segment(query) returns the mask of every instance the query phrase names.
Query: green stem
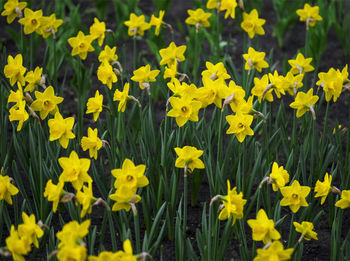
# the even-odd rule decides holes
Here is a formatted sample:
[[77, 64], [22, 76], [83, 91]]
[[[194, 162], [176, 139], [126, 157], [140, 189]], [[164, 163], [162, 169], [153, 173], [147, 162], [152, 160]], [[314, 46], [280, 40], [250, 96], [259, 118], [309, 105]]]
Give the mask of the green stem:
[[219, 108], [215, 108], [217, 109], [217, 114], [219, 117], [218, 135], [218, 141], [217, 150], [218, 148], [217, 155], [217, 162], [221, 167], [222, 159], [222, 137], [223, 121], [222, 119], [224, 115], [223, 114]]
[[53, 80], [54, 87], [57, 89], [58, 88], [57, 83], [57, 66], [56, 49], [56, 39], [52, 36], [50, 37], [52, 37], [54, 52], [53, 57], [54, 61], [54, 65]]
[[323, 149], [324, 143], [327, 130], [328, 115], [329, 111], [329, 106], [330, 102], [327, 102], [326, 112], [325, 116], [324, 123], [323, 131], [321, 139], [321, 145], [320, 150], [322, 153]]
[[187, 192], [188, 194], [187, 189], [187, 174], [185, 174], [184, 177], [184, 199], [183, 203], [184, 201], [183, 218], [183, 226], [184, 240], [186, 239], [186, 235], [187, 219]]
[[[349, 96], [348, 113], [348, 125], [347, 136], [345, 160], [345, 170], [348, 170], [349, 168], [350, 161], [349, 157], [350, 149], [350, 96]], [[346, 175], [346, 177], [345, 186], [348, 187], [349, 185], [349, 175]]]
[[195, 83], [197, 83], [198, 68], [200, 63], [200, 48], [198, 38], [198, 31], [195, 32], [194, 47], [194, 52], [193, 63], [193, 70], [192, 75], [194, 84]]
[[134, 215], [134, 227], [135, 231], [136, 247], [136, 252], [139, 253], [141, 252], [140, 237], [140, 229], [139, 220], [139, 216], [136, 212]]

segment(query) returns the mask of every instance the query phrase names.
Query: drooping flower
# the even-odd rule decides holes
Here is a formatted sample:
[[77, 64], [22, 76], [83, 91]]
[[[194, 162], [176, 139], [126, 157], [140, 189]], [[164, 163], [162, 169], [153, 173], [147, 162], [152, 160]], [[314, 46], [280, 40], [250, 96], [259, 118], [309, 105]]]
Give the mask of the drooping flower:
[[331, 189], [332, 176], [327, 173], [326, 173], [324, 177], [324, 181], [322, 182], [318, 180], [317, 180], [314, 191], [316, 192], [316, 193], [315, 197], [321, 197], [321, 206], [324, 203], [329, 193], [330, 191], [331, 193], [332, 187]]
[[83, 150], [84, 151], [89, 150], [89, 154], [90, 158], [94, 158], [96, 161], [97, 157], [97, 152], [102, 146], [102, 142], [99, 138], [98, 136], [98, 132], [97, 128], [93, 129], [89, 127], [88, 130], [88, 136], [83, 136], [81, 140], [81, 146]]
[[272, 167], [272, 171], [269, 176], [272, 180], [273, 181], [272, 186], [273, 190], [276, 191], [281, 188], [285, 186], [289, 181], [289, 174], [287, 170], [285, 170], [283, 166], [280, 166], [280, 168], [276, 162], [274, 162]]
[[263, 241], [264, 245], [271, 241], [280, 239], [281, 237], [280, 233], [274, 228], [275, 225], [273, 220], [272, 219], [268, 219], [268, 217], [264, 209], [260, 209], [257, 214], [257, 215], [256, 219], [251, 219], [247, 220], [248, 225], [251, 227], [252, 231], [252, 237], [254, 241]]
[[131, 243], [129, 239], [128, 239], [123, 242], [123, 251], [121, 251], [121, 250], [117, 252], [117, 260], [123, 260], [132, 261], [136, 261], [138, 259], [137, 256], [133, 255], [133, 251]]
[[323, 20], [322, 18], [319, 14], [319, 7], [317, 6], [311, 6], [307, 3], [305, 3], [304, 7], [305, 8], [296, 10], [297, 15], [298, 15], [301, 22], [306, 22], [307, 29], [310, 27], [308, 26], [314, 27], [317, 21], [321, 21]]
[[180, 168], [185, 168], [187, 165], [187, 168], [189, 172], [193, 172], [195, 168], [200, 169], [204, 169], [205, 167], [204, 163], [198, 158], [203, 154], [203, 150], [199, 150], [195, 147], [191, 146], [185, 146], [182, 148], [176, 147], [174, 149], [178, 157], [175, 163], [175, 167]]
[[293, 222], [293, 226], [294, 225], [297, 232], [301, 233], [303, 238], [306, 240], [314, 239], [318, 241], [317, 234], [314, 230], [313, 232], [314, 227], [313, 223], [305, 221], [304, 221], [300, 224], [297, 222]]
[[313, 95], [313, 89], [311, 88], [306, 94], [303, 92], [298, 92], [294, 102], [290, 104], [290, 107], [296, 109], [297, 109], [297, 111], [296, 115], [298, 118], [305, 114], [307, 111], [312, 110], [313, 116], [315, 120], [315, 114], [314, 116], [313, 105], [318, 101], [319, 97], [315, 95]]
[[245, 70], [248, 70], [249, 72], [254, 68], [260, 72], [262, 72], [262, 69], [270, 67], [269, 66], [269, 64], [264, 60], [266, 53], [264, 52], [259, 52], [254, 49], [255, 48], [249, 47], [248, 52], [247, 54], [243, 54], [243, 57], [246, 62], [245, 65]]
[[87, 109], [86, 114], [93, 113], [93, 118], [96, 122], [99, 116], [99, 115], [103, 108], [103, 96], [102, 94], [100, 95], [98, 90], [96, 90], [95, 95], [95, 97], [92, 97], [88, 99], [87, 104], [86, 103]]
[[306, 186], [300, 186], [299, 182], [296, 180], [294, 180], [291, 186], [285, 186], [279, 189], [284, 198], [281, 200], [280, 205], [283, 206], [289, 206], [292, 212], [295, 213], [299, 210], [300, 207], [305, 207], [309, 206], [305, 199], [310, 192], [310, 187]]
[[327, 102], [329, 102], [333, 96], [333, 102], [337, 102], [336, 101], [339, 97], [342, 91], [343, 81], [343, 77], [342, 73], [338, 70], [333, 69], [335, 68], [330, 68], [328, 72], [326, 73], [321, 71], [318, 75], [319, 79], [316, 83], [316, 85], [321, 86], [323, 89], [325, 93], [325, 97]]
[[18, 235], [18, 231], [16, 230], [14, 225], [11, 225], [11, 229], [9, 237], [6, 238], [6, 245], [11, 254], [14, 261], [25, 261], [24, 255], [27, 255], [30, 251], [31, 250], [30, 243], [29, 241], [25, 240]]
[[57, 111], [53, 119], [49, 119], [48, 121], [48, 125], [50, 129], [50, 141], [59, 140], [59, 141], [61, 145], [65, 150], [67, 148], [69, 143], [69, 139], [74, 139], [75, 137], [74, 133], [71, 131], [73, 127], [74, 123], [74, 119], [73, 117], [69, 117], [65, 119], [63, 118], [61, 114]]
[[28, 71], [25, 77], [25, 81], [28, 83], [24, 90], [24, 91], [29, 92], [35, 91], [33, 90], [39, 85], [41, 81], [43, 68], [37, 67], [36, 67], [34, 71]]
[[257, 249], [257, 256], [252, 260], [255, 261], [267, 261], [265, 260], [283, 261], [290, 260], [292, 254], [294, 250], [293, 248], [284, 249], [283, 244], [279, 241], [274, 241], [267, 249], [263, 248], [264, 249]]
[[341, 199], [336, 202], [335, 205], [337, 207], [342, 208], [340, 209], [350, 208], [350, 190], [343, 190], [341, 193]]
[[124, 88], [122, 92], [117, 89], [116, 90], [113, 97], [113, 101], [119, 101], [118, 107], [118, 111], [124, 112], [126, 108], [126, 104], [129, 99], [129, 90], [130, 86], [129, 83], [125, 83]]
[[[244, 90], [241, 86], [236, 85], [236, 83], [235, 82], [231, 80], [229, 83], [229, 84], [227, 92], [227, 96], [225, 99], [224, 105], [225, 104], [229, 104], [233, 112], [237, 113], [240, 109], [241, 108], [241, 104], [246, 102], [245, 101], [244, 98], [246, 94]], [[250, 113], [251, 112], [247, 112], [246, 114]]]
[[18, 194], [19, 190], [18, 191], [17, 187], [12, 184], [11, 184], [9, 176], [3, 176], [1, 173], [0, 175], [0, 200], [5, 200], [8, 204], [12, 205], [12, 200], [11, 196]]
[[155, 26], [156, 27], [155, 30], [155, 35], [157, 36], [159, 35], [160, 27], [163, 23], [163, 19], [165, 12], [164, 10], [160, 10], [159, 13], [159, 17], [156, 17], [153, 13], [151, 17], [150, 24], [151, 26]]
[[35, 95], [36, 99], [31, 105], [30, 107], [35, 111], [39, 111], [41, 119], [45, 119], [50, 112], [50, 114], [54, 114], [58, 111], [58, 107], [57, 104], [59, 104], [64, 100], [62, 99], [64, 98], [55, 96], [53, 87], [49, 85], [49, 87], [45, 89], [43, 93], [39, 92], [40, 91], [35, 91]]
[[179, 62], [183, 61], [185, 60], [184, 53], [186, 49], [186, 46], [184, 45], [178, 46], [178, 48], [174, 42], [171, 42], [169, 46], [166, 48], [159, 50], [159, 53], [162, 58], [161, 62], [160, 60], [160, 65], [164, 65], [165, 64], [169, 66], [167, 67], [170, 67], [178, 61]]
[[131, 12], [129, 20], [124, 22], [124, 23], [128, 28], [128, 35], [130, 36], [134, 36], [134, 37], [138, 34], [142, 36], [144, 35], [144, 31], [148, 30], [151, 26], [149, 23], [145, 22], [145, 16], [143, 15], [138, 16]]
[[187, 12], [189, 16], [185, 21], [187, 24], [196, 26], [197, 31], [199, 27], [209, 27], [210, 25], [209, 21], [208, 20], [211, 16], [213, 14], [204, 12], [204, 10], [200, 8], [199, 8], [195, 10], [187, 10]]
[[5, 64], [4, 71], [5, 77], [9, 79], [10, 81], [10, 85], [12, 86], [17, 82], [19, 82], [23, 87], [25, 84], [25, 79], [24, 75], [26, 71], [26, 69], [23, 65], [23, 59], [21, 54], [17, 54], [14, 59], [10, 54], [8, 57], [8, 62], [6, 66]]
[[112, 211], [118, 211], [122, 209], [127, 210], [125, 211], [130, 211], [131, 207], [137, 203], [141, 200], [140, 196], [136, 194], [136, 189], [125, 185], [118, 188], [115, 192], [115, 193], [110, 195], [109, 198], [116, 202], [114, 203], [112, 207]]
[[34, 244], [37, 248], [39, 248], [39, 244], [38, 239], [42, 237], [44, 233], [40, 226], [36, 224], [35, 217], [34, 213], [29, 216], [24, 212], [22, 212], [22, 216], [23, 224], [18, 225], [18, 235], [25, 240], [29, 242]]
[[21, 101], [9, 109], [9, 121], [18, 121], [17, 131], [20, 131], [23, 125], [24, 121], [28, 120], [29, 116], [26, 110], [25, 109], [26, 104], [25, 100], [23, 100]]
[[105, 38], [105, 36], [106, 26], [104, 22], [100, 22], [96, 17], [94, 19], [94, 23], [91, 25], [89, 30], [90, 34], [91, 35], [93, 40], [97, 39], [99, 47], [100, 45], [101, 47]]
[[36, 31], [39, 33], [41, 32], [37, 30], [40, 28], [41, 22], [40, 22], [43, 14], [42, 10], [34, 11], [28, 8], [25, 8], [24, 11], [24, 17], [18, 20], [20, 21], [17, 21], [25, 27], [23, 28], [24, 34], [30, 34]]
[[15, 105], [10, 109], [18, 109], [20, 104], [24, 101], [24, 97], [22, 88], [19, 82], [17, 82], [17, 84], [18, 88], [16, 92], [14, 92], [11, 90], [10, 89], [10, 93], [8, 97], [8, 103], [15, 103]]
[[63, 191], [64, 182], [62, 181], [61, 181], [56, 185], [53, 184], [51, 178], [46, 184], [44, 193], [43, 195], [48, 198], [48, 201], [52, 201], [53, 203], [53, 212], [55, 213], [57, 210], [58, 205], [60, 201], [62, 195], [64, 194]]
[[10, 24], [13, 22], [16, 17], [19, 17], [20, 13], [19, 11], [23, 10], [27, 5], [27, 2], [20, 2], [17, 0], [9, 0], [4, 4], [3, 8], [3, 12], [0, 14], [3, 16], [7, 16], [7, 23]]
[[262, 26], [263, 25], [265, 24], [266, 20], [258, 17], [258, 13], [256, 9], [253, 9], [249, 14], [244, 12], [243, 15], [243, 21], [241, 24], [241, 28], [248, 33], [249, 37], [252, 38], [256, 35], [254, 34], [262, 35], [266, 34]]
[[63, 21], [62, 19], [56, 19], [56, 15], [54, 13], [47, 17], [44, 16], [40, 18], [40, 24], [41, 24], [37, 31], [43, 38], [47, 38], [48, 37], [52, 34], [54, 38], [56, 37], [55, 33], [56, 34], [58, 30], [58, 27], [62, 25]]
[[237, 6], [237, 1], [235, 0], [221, 0], [220, 3], [219, 11], [225, 11], [226, 9], [225, 18], [226, 19], [227, 19], [229, 15], [233, 20], [235, 17], [235, 10]]
[[169, 101], [172, 107], [172, 108], [167, 114], [168, 117], [172, 117], [176, 118], [176, 122], [179, 127], [182, 127], [188, 120], [196, 122], [198, 121], [198, 113], [202, 105], [201, 101], [192, 100], [185, 98], [174, 97], [170, 97]]
[[83, 35], [85, 34], [81, 31], [79, 31], [77, 36], [76, 37], [72, 37], [68, 39], [68, 42], [72, 48], [71, 56], [79, 55], [79, 57], [83, 60], [85, 60], [87, 56], [87, 53], [90, 52], [94, 51], [94, 49], [91, 44], [93, 40], [92, 36], [90, 35]]
[[288, 60], [288, 64], [289, 63], [291, 67], [290, 72], [294, 74], [294, 75], [299, 74], [303, 74], [314, 70], [314, 67], [310, 64], [312, 60], [312, 58], [304, 58], [303, 54], [299, 53], [298, 54], [295, 59], [295, 60], [292, 59]]
[[98, 68], [97, 72], [97, 76], [100, 81], [104, 84], [106, 84], [109, 89], [112, 89], [112, 84], [118, 81], [116, 74], [113, 70], [113, 67], [108, 63], [102, 63]]
[[86, 182], [88, 183], [93, 181], [89, 175], [88, 175], [87, 171], [89, 170], [90, 166], [90, 159], [82, 158], [80, 159], [75, 151], [72, 151], [69, 157], [62, 157], [58, 159], [59, 164], [63, 170], [59, 178], [59, 181], [67, 182], [71, 182], [74, 188], [78, 191], [82, 188], [83, 184]]
[[254, 135], [254, 131], [250, 128], [251, 125], [253, 120], [253, 116], [251, 115], [241, 113], [243, 112], [238, 111], [235, 115], [230, 115], [226, 116], [226, 119], [230, 126], [226, 133], [229, 134], [235, 134], [237, 139], [240, 143], [242, 143], [247, 135], [251, 136]]
[[94, 200], [92, 189], [92, 183], [88, 183], [88, 186], [83, 185], [82, 190], [83, 188], [83, 191], [79, 190], [76, 195], [76, 198], [80, 205], [82, 205], [81, 214], [80, 212], [80, 217], [83, 218], [86, 214], [87, 213], [91, 214], [92, 208], [92, 204]]

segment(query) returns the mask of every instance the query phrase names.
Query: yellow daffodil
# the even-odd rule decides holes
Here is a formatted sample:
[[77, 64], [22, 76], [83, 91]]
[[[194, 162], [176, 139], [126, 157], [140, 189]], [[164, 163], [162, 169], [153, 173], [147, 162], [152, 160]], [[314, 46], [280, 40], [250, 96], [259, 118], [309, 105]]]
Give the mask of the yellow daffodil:
[[76, 198], [80, 205], [82, 205], [82, 209], [80, 215], [81, 218], [83, 218], [86, 214], [87, 213], [91, 214], [92, 208], [92, 204], [94, 200], [92, 189], [92, 183], [88, 183], [88, 186], [83, 185], [83, 191], [79, 190], [76, 195]]
[[207, 70], [204, 70], [201, 74], [203, 78], [208, 78], [214, 81], [219, 80], [225, 80], [231, 78], [231, 77], [228, 73], [227, 75], [227, 71], [222, 62], [220, 62], [216, 64], [215, 65], [210, 62], [208, 62], [207, 60], [206, 65]]
[[188, 120], [196, 122], [198, 121], [198, 113], [202, 105], [202, 103], [198, 101], [184, 98], [174, 97], [170, 97], [169, 101], [172, 107], [172, 108], [167, 114], [168, 117], [174, 117], [176, 118], [176, 122], [179, 127], [182, 127]]
[[149, 84], [150, 82], [154, 82], [156, 81], [156, 77], [159, 73], [161, 71], [157, 70], [152, 70], [151, 72], [150, 65], [148, 64], [145, 66], [143, 66], [138, 69], [133, 71], [133, 75], [134, 74], [131, 78], [131, 80], [139, 83], [139, 86], [142, 90], [146, 88], [147, 88], [148, 91], [150, 87]]
[[121, 251], [121, 250], [117, 252], [117, 260], [137, 261], [138, 259], [138, 257], [133, 255], [133, 251], [131, 243], [129, 239], [128, 239], [123, 242], [123, 251]]
[[10, 108], [9, 113], [9, 121], [18, 121], [17, 131], [20, 131], [23, 125], [24, 121], [28, 120], [29, 116], [26, 110], [25, 111], [26, 102], [23, 100], [12, 107]]
[[295, 96], [297, 94], [297, 90], [303, 86], [303, 80], [304, 74], [300, 74], [294, 75], [289, 71], [286, 76], [282, 79], [282, 84], [284, 84], [285, 88], [285, 89], [291, 96]]
[[314, 70], [314, 67], [310, 64], [312, 60], [312, 58], [305, 58], [301, 52], [300, 54], [299, 52], [294, 61], [293, 59], [288, 60], [288, 64], [289, 63], [291, 67], [290, 72], [294, 74], [294, 75], [299, 74], [303, 74]]
[[197, 92], [197, 98], [202, 104], [202, 108], [204, 108], [213, 103], [219, 108], [223, 107], [222, 106], [222, 99], [225, 99], [228, 95], [229, 90], [226, 83], [223, 79], [218, 79], [214, 81], [209, 78], [202, 78], [203, 83], [203, 87], [199, 88]]
[[148, 30], [151, 26], [149, 23], [145, 22], [145, 16], [143, 15], [137, 16], [133, 13], [131, 13], [130, 16], [129, 20], [124, 22], [124, 23], [128, 28], [128, 35], [130, 36], [134, 36], [134, 38], [137, 34], [142, 36], [144, 35], [144, 31]]
[[75, 245], [80, 241], [88, 234], [91, 221], [90, 220], [86, 220], [84, 221], [80, 224], [75, 220], [67, 223], [63, 226], [62, 230], [56, 233], [56, 236], [60, 241], [59, 245], [58, 243], [58, 248], [62, 248], [64, 246], [71, 245]]
[[227, 19], [229, 15], [233, 20], [235, 17], [235, 9], [237, 6], [237, 1], [235, 0], [221, 0], [220, 3], [219, 11], [225, 11], [226, 9], [225, 18], [226, 19]]
[[168, 67], [169, 66], [165, 66], [164, 77], [163, 75], [164, 79], [170, 78], [172, 82], [175, 78], [176, 80], [175, 76], [177, 75], [177, 62], [174, 63], [174, 64]]
[[186, 82], [180, 82], [178, 79], [174, 78], [173, 81], [168, 83], [167, 85], [169, 89], [173, 92], [173, 96], [175, 97], [179, 97], [184, 98], [191, 100], [195, 99], [197, 96], [197, 87], [193, 84], [188, 85]]
[[206, 8], [209, 9], [214, 9], [219, 7], [221, 1], [219, 0], [208, 0], [206, 4]]
[[89, 154], [90, 158], [94, 158], [96, 161], [97, 157], [97, 152], [102, 146], [102, 142], [98, 137], [98, 131], [96, 127], [93, 131], [93, 129], [89, 127], [88, 130], [88, 136], [83, 136], [81, 140], [81, 146], [83, 150], [84, 151], [89, 150]]
[[256, 9], [253, 9], [249, 14], [245, 12], [243, 14], [243, 21], [241, 24], [241, 28], [248, 33], [249, 37], [252, 38], [256, 35], [254, 34], [262, 35], [266, 34], [262, 26], [263, 25], [265, 24], [266, 20], [258, 17], [258, 13]]
[[305, 3], [304, 7], [305, 8], [296, 10], [297, 15], [299, 16], [299, 20], [302, 22], [306, 22], [307, 29], [310, 27], [308, 26], [314, 27], [317, 21], [321, 21], [323, 20], [321, 16], [319, 14], [319, 7], [317, 6], [312, 7], [307, 3]]
[[321, 197], [321, 206], [324, 203], [329, 193], [330, 191], [331, 193], [332, 187], [331, 189], [332, 176], [327, 173], [326, 173], [324, 177], [324, 181], [322, 182], [318, 180], [317, 180], [314, 191], [316, 192], [316, 193], [315, 197]]
[[91, 44], [91, 43], [93, 40], [92, 36], [88, 35], [83, 35], [85, 34], [81, 31], [79, 31], [77, 36], [76, 37], [72, 37], [68, 39], [68, 42], [72, 48], [71, 56], [79, 55], [79, 57], [83, 60], [85, 60], [87, 56], [87, 53], [90, 52], [94, 51], [94, 49]]
[[24, 97], [22, 88], [19, 82], [17, 82], [17, 84], [18, 88], [16, 92], [14, 92], [11, 90], [10, 89], [10, 93], [8, 97], [8, 101], [6, 102], [11, 103], [11, 102], [15, 103], [15, 106], [14, 106], [10, 109], [14, 108], [14, 109], [19, 107], [19, 105], [23, 100], [24, 102]]
[[25, 79], [24, 75], [26, 71], [26, 67], [23, 67], [23, 59], [21, 54], [17, 54], [14, 59], [10, 54], [8, 57], [8, 62], [6, 66], [5, 64], [4, 71], [5, 77], [9, 79], [10, 81], [10, 85], [12, 86], [17, 82], [19, 82], [23, 87], [25, 84]]
[[277, 98], [281, 98], [281, 94], [284, 95], [285, 95], [285, 91], [284, 87], [283, 82], [284, 77], [283, 76], [278, 74], [277, 70], [275, 70], [273, 74], [269, 73], [268, 75], [269, 79], [271, 85], [270, 85], [271, 87], [274, 91], [277, 97]]
[[36, 215], [32, 214], [29, 216], [24, 212], [22, 212], [22, 216], [23, 224], [18, 225], [18, 235], [25, 240], [29, 242], [34, 244], [37, 248], [39, 248], [39, 244], [38, 239], [42, 237], [44, 233], [42, 229], [37, 225], [35, 220], [35, 216]]
[[248, 52], [247, 54], [243, 54], [243, 57], [246, 62], [245, 65], [245, 70], [248, 70], [249, 72], [253, 69], [255, 69], [259, 71], [260, 72], [262, 72], [262, 69], [270, 67], [269, 66], [269, 64], [264, 60], [266, 53], [264, 52], [259, 52], [254, 49], [255, 48], [249, 47]]
[[105, 63], [106, 62], [110, 64], [118, 60], [118, 55], [117, 57], [116, 51], [117, 47], [110, 48], [107, 44], [102, 51], [100, 53], [98, 57], [98, 59], [101, 63]]
[[189, 172], [193, 172], [195, 168], [200, 169], [204, 169], [205, 167], [204, 163], [199, 158], [203, 153], [203, 151], [196, 148], [192, 146], [185, 146], [182, 148], [176, 147], [174, 149], [178, 157], [175, 163], [175, 167], [180, 168], [185, 168], [187, 165], [187, 169]]
[[243, 113], [238, 111], [236, 115], [230, 115], [226, 116], [226, 119], [230, 126], [228, 130], [225, 132], [228, 134], [235, 134], [237, 139], [240, 143], [242, 143], [247, 135], [251, 136], [254, 135], [254, 131], [250, 128], [251, 125], [253, 120], [253, 116], [252, 115], [244, 114]]
[[327, 102], [329, 102], [333, 96], [333, 102], [337, 102], [336, 101], [339, 97], [342, 91], [343, 81], [343, 77], [342, 73], [338, 70], [333, 69], [335, 68], [330, 68], [328, 72], [326, 73], [321, 71], [318, 75], [319, 79], [316, 83], [316, 85], [321, 86], [323, 89], [325, 93], [325, 97]]
[[74, 119], [73, 117], [69, 117], [65, 119], [62, 116], [59, 112], [56, 112], [54, 118], [49, 120], [48, 121], [48, 125], [50, 129], [50, 141], [59, 140], [59, 141], [61, 145], [65, 150], [67, 148], [69, 143], [69, 139], [74, 139], [75, 137], [74, 133], [71, 131], [73, 127], [74, 123]]
[[247, 224], [251, 227], [252, 231], [252, 237], [254, 241], [263, 241], [264, 245], [271, 241], [280, 239], [281, 237], [280, 233], [274, 228], [275, 225], [273, 220], [272, 219], [268, 219], [268, 217], [266, 213], [263, 209], [260, 209], [257, 214], [257, 215], [256, 219], [251, 219], [247, 220]]
[[220, 212], [219, 216], [219, 220], [225, 220], [231, 217], [233, 218], [233, 222], [232, 224], [233, 226], [236, 220], [236, 219], [240, 219], [243, 218], [243, 208], [247, 201], [247, 200], [243, 199], [243, 192], [237, 193], [237, 189], [235, 186], [231, 191], [229, 179], [228, 181], [227, 179], [227, 195], [223, 196], [222, 197], [222, 202], [223, 206]]
[[259, 102], [260, 104], [262, 99], [266, 99], [267, 101], [272, 102], [273, 100], [273, 96], [272, 94], [273, 88], [270, 87], [268, 75], [266, 74], [260, 79], [256, 77], [254, 79], [254, 86], [251, 91], [251, 94], [258, 97]]
[[49, 113], [54, 115], [58, 110], [58, 108], [57, 104], [59, 104], [64, 100], [62, 99], [64, 98], [55, 96], [53, 87], [49, 85], [48, 89], [47, 87], [43, 93], [42, 93], [38, 91], [35, 91], [35, 95], [36, 99], [30, 106], [34, 111], [39, 111], [41, 119], [45, 119]]
[[[244, 90], [241, 86], [236, 85], [236, 83], [235, 82], [231, 80], [229, 83], [229, 84], [224, 104], [229, 104], [233, 112], [238, 112], [239, 108], [241, 107], [241, 103], [245, 102], [244, 99], [244, 98], [246, 94]], [[247, 115], [249, 113], [248, 111]]]
[[295, 226], [296, 231], [302, 234], [302, 239], [303, 237], [306, 241], [307, 240], [313, 239], [318, 240], [317, 235], [317, 234], [314, 230], [313, 232], [314, 227], [313, 223], [305, 221], [304, 221], [300, 224], [297, 222], [293, 222], [294, 228]]
[[56, 37], [55, 33], [56, 34], [58, 30], [58, 27], [62, 25], [63, 21], [62, 19], [57, 19], [55, 14], [52, 14], [48, 17], [44, 17], [44, 16], [40, 18], [40, 24], [41, 24], [37, 31], [43, 38], [47, 38], [48, 37], [52, 34], [54, 38]]
[[106, 84], [109, 89], [112, 89], [112, 84], [118, 81], [116, 74], [113, 70], [113, 67], [108, 63], [102, 63], [98, 68], [97, 72], [97, 76], [100, 81], [104, 84]]
[[117, 260], [118, 256], [118, 255], [119, 254], [108, 251], [102, 251], [104, 252], [100, 252], [98, 256], [90, 256], [88, 257], [88, 261], [98, 261], [113, 260]]
[[95, 96], [88, 99], [87, 104], [86, 103], [87, 109], [86, 114], [93, 113], [93, 118], [96, 122], [99, 116], [99, 115], [103, 108], [103, 95], [98, 93], [100, 92], [97, 90], [96, 89]]
[[124, 88], [122, 92], [117, 89], [116, 90], [113, 97], [113, 101], [119, 101], [118, 107], [118, 111], [124, 112], [125, 110], [127, 101], [130, 99], [129, 94], [129, 90], [130, 86], [129, 83], [125, 83]]
[[295, 250], [292, 248], [284, 249], [283, 244], [279, 241], [274, 241], [268, 248], [258, 249], [257, 250], [257, 256], [252, 260], [255, 261], [263, 261], [270, 260], [279, 261], [283, 261], [290, 260], [293, 252]]
[[63, 170], [59, 178], [59, 181], [67, 182], [71, 182], [74, 188], [78, 191], [82, 188], [83, 184], [86, 182], [88, 183], [93, 181], [89, 175], [88, 175], [87, 171], [89, 170], [90, 166], [90, 159], [82, 158], [80, 159], [75, 151], [72, 151], [69, 157], [62, 157], [58, 159], [59, 164]]
[[160, 65], [164, 65], [165, 64], [169, 66], [167, 67], [170, 67], [177, 62], [180, 62], [185, 60], [184, 53], [186, 49], [186, 46], [184, 45], [178, 46], [178, 48], [174, 42], [171, 42], [169, 46], [166, 48], [159, 50], [159, 53], [162, 58], [161, 62], [160, 60]]
[[42, 78], [42, 74], [43, 68], [37, 67], [36, 67], [34, 71], [28, 71], [25, 77], [25, 81], [28, 83], [24, 90], [24, 91], [28, 92], [32, 92], [40, 83]]
[[299, 210], [300, 207], [305, 207], [309, 206], [305, 199], [310, 192], [310, 187], [306, 186], [300, 186], [299, 182], [296, 180], [294, 180], [291, 186], [285, 186], [281, 188], [280, 189], [283, 198], [280, 203], [281, 206], [289, 206], [292, 212], [295, 213]]
[[10, 24], [13, 22], [16, 17], [20, 17], [18, 16], [22, 14], [21, 13], [20, 11], [24, 9], [27, 5], [27, 2], [20, 2], [17, 0], [9, 0], [4, 4], [3, 9], [3, 13], [2, 11], [1, 16], [7, 16], [7, 23]]
[[64, 194], [63, 189], [64, 183], [65, 182], [61, 181], [56, 185], [53, 184], [51, 178], [46, 184], [44, 193], [43, 195], [48, 198], [48, 201], [52, 201], [53, 203], [53, 212], [55, 213], [56, 211], [62, 195]]
[[59, 261], [66, 261], [70, 260], [79, 261], [85, 261], [87, 257], [87, 250], [83, 242], [82, 244], [77, 244], [65, 245], [64, 247], [60, 248], [59, 249], [56, 256]]
[[146, 167], [144, 164], [139, 165], [135, 166], [133, 162], [129, 159], [125, 159], [122, 165], [122, 169], [115, 169], [111, 170], [111, 174], [116, 178], [114, 185], [114, 186], [117, 190], [121, 187], [123, 186], [127, 186], [136, 190], [138, 188], [146, 186], [149, 184], [149, 180], [147, 178], [144, 174]]
[[283, 166], [280, 166], [280, 168], [276, 162], [274, 162], [272, 167], [272, 171], [269, 176], [272, 180], [272, 187], [274, 191], [279, 191], [277, 190], [285, 186], [289, 181], [290, 176], [287, 170], [285, 170]]
[[160, 10], [159, 13], [159, 17], [156, 17], [153, 13], [151, 17], [150, 24], [151, 26], [155, 26], [156, 27], [155, 30], [155, 35], [157, 36], [159, 35], [160, 27], [163, 23], [163, 19], [165, 12], [164, 10]]
[[125, 185], [124, 186], [122, 185], [121, 187], [117, 189], [115, 193], [109, 196], [113, 201], [117, 201], [113, 204], [112, 209], [112, 211], [118, 211], [122, 209], [127, 210], [125, 211], [130, 211], [131, 207], [133, 206], [141, 200], [140, 196], [136, 194], [136, 189]]
[[42, 18], [43, 14], [42, 10], [34, 11], [28, 8], [25, 8], [24, 11], [24, 17], [20, 19], [19, 20], [18, 22], [24, 26], [23, 30], [25, 34], [30, 34], [36, 31], [39, 33], [41, 32], [37, 30], [39, 29], [41, 24], [40, 19]]
[[97, 39], [99, 47], [100, 45], [101, 47], [105, 38], [105, 36], [106, 26], [104, 22], [100, 22], [96, 17], [94, 19], [94, 23], [91, 25], [89, 30], [90, 34], [91, 35], [93, 40]]
[[350, 208], [350, 190], [343, 190], [341, 193], [341, 199], [336, 202], [335, 205], [337, 207], [342, 208], [340, 209]]
[[311, 110], [311, 111], [313, 114], [313, 116], [314, 120], [316, 116], [314, 115], [313, 105], [318, 101], [319, 97], [315, 95], [314, 97], [313, 93], [313, 89], [311, 88], [306, 94], [303, 92], [298, 92], [295, 98], [295, 101], [292, 103], [290, 105], [291, 108], [297, 109], [297, 111], [296, 115], [298, 118], [305, 114], [307, 111]]
[[4, 176], [0, 174], [0, 200], [5, 200], [8, 204], [12, 205], [12, 200], [11, 196], [18, 194], [19, 190], [12, 184], [11, 184], [9, 176]]
[[187, 12], [189, 16], [185, 21], [187, 24], [196, 26], [197, 30], [198, 30], [199, 27], [209, 27], [210, 25], [210, 24], [208, 20], [211, 16], [213, 14], [204, 12], [204, 10], [200, 8], [199, 8], [195, 10], [187, 10]]
[[31, 250], [30, 243], [28, 240], [24, 240], [24, 239], [20, 237], [14, 226], [15, 225], [11, 225], [11, 229], [9, 237], [6, 238], [6, 246], [11, 253], [12, 257], [14, 261], [25, 261], [25, 259], [23, 256], [28, 254]]

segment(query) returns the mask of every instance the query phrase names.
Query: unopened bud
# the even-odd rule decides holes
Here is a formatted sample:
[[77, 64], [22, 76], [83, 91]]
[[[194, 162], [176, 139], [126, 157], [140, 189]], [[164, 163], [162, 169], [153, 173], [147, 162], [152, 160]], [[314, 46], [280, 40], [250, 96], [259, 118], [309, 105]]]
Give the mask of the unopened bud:
[[67, 192], [66, 192], [61, 199], [60, 202], [65, 203], [72, 201], [73, 198], [75, 198], [75, 195], [73, 193]]

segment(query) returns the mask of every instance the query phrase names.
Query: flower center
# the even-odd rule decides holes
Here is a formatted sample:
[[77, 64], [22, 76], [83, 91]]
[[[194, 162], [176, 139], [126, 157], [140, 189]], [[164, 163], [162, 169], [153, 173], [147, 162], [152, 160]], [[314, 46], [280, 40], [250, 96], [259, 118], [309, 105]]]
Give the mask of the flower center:
[[38, 23], [36, 19], [32, 19], [31, 22], [32, 25], [35, 26], [38, 24]]
[[126, 180], [127, 178], [128, 183], [129, 182], [133, 181], [134, 177], [131, 175], [127, 175]]

